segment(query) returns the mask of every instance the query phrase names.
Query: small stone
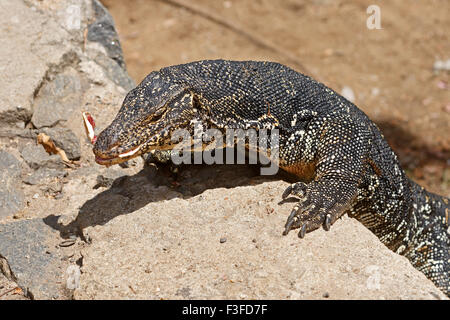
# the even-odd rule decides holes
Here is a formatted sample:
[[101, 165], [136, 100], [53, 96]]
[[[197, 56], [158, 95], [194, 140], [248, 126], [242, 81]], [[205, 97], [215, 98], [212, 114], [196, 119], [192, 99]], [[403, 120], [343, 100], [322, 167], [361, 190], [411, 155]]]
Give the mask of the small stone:
[[329, 294], [330, 293], [326, 292], [322, 295], [323, 297], [324, 298], [329, 298]]
[[62, 73], [57, 74], [51, 81], [45, 83], [40, 89], [34, 101], [34, 111], [31, 120], [33, 124], [36, 128], [51, 127], [56, 125], [63, 121], [67, 121], [73, 113], [79, 111], [82, 102], [83, 92], [87, 89], [88, 85], [87, 81], [73, 68], [70, 67]]
[[36, 171], [23, 179], [23, 182], [27, 184], [32, 185], [42, 184], [46, 183], [48, 179], [57, 177], [58, 178], [65, 176], [68, 173], [63, 170], [54, 169], [50, 168], [46, 168], [42, 167], [44, 168], [40, 168]]
[[22, 157], [29, 166], [33, 169], [38, 169], [42, 167], [53, 168], [63, 168], [66, 166], [62, 162], [60, 157], [57, 155], [49, 155], [41, 145], [29, 144], [22, 149], [21, 153]]
[[220, 238], [220, 243], [224, 243], [228, 240], [226, 238]]
[[21, 164], [19, 160], [14, 156], [5, 151], [1, 150], [0, 153], [0, 184], [3, 186], [0, 189], [0, 218], [12, 215], [21, 209], [25, 204], [23, 192], [21, 191], [20, 186]]
[[98, 175], [96, 180], [96, 184], [93, 188], [93, 189], [97, 189], [101, 187], [107, 188], [111, 187], [114, 181], [114, 179], [106, 177], [102, 175]]

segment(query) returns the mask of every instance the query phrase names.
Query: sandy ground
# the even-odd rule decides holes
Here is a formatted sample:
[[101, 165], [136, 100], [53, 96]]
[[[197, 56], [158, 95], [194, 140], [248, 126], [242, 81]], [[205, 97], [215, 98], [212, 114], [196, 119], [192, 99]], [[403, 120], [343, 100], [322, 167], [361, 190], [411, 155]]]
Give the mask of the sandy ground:
[[[197, 60], [218, 58], [242, 60], [271, 60], [281, 62], [315, 77], [339, 92], [347, 85], [355, 93], [355, 103], [377, 122], [396, 151], [409, 175], [434, 192], [450, 196], [450, 111], [449, 74], [444, 72], [436, 74], [432, 71], [435, 60], [446, 60], [450, 51], [450, 43], [446, 29], [450, 22], [450, 3], [445, 0], [425, 1], [401, 0], [377, 2], [381, 10], [381, 30], [369, 30], [365, 24], [369, 16], [365, 10], [374, 2], [369, 0], [345, 1], [313, 0], [305, 1], [272, 1], [266, 0], [252, 1], [170, 1], [131, 0], [127, 1], [103, 0], [115, 20], [130, 75], [139, 83], [149, 72], [165, 66]], [[173, 3], [177, 2], [193, 9], [178, 6]]]

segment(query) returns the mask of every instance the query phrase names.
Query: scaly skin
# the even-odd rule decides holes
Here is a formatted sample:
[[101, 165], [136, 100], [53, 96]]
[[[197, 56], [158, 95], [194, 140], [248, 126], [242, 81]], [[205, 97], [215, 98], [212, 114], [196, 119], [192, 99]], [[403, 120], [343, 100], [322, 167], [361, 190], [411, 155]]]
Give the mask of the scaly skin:
[[407, 178], [396, 156], [374, 123], [356, 106], [332, 90], [310, 78], [280, 64], [269, 62], [215, 60], [197, 62], [169, 67], [150, 73], [136, 88], [129, 92], [115, 120], [99, 135], [94, 147], [97, 162], [106, 165], [118, 163], [152, 150], [170, 150], [176, 145], [170, 138], [176, 129], [186, 129], [193, 133], [193, 120], [199, 120], [206, 128], [227, 129], [278, 129], [280, 134], [279, 164], [282, 169], [298, 177], [299, 182], [292, 184], [281, 197], [295, 196], [299, 199], [286, 223], [284, 234], [298, 227], [300, 237], [322, 226], [327, 229], [344, 214], [356, 218], [368, 228], [390, 249], [407, 257], [413, 265], [430, 279], [449, 296], [449, 199], [428, 192]]

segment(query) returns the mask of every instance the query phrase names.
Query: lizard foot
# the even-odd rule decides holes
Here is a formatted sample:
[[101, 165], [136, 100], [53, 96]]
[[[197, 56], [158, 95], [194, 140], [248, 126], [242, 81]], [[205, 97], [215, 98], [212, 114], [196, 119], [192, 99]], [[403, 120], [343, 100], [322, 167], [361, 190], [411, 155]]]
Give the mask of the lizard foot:
[[[329, 212], [333, 212], [334, 201], [320, 200], [324, 198], [320, 197], [312, 190], [308, 190], [308, 185], [302, 182], [298, 182], [293, 184], [287, 188], [281, 197], [284, 199], [290, 195], [298, 197], [299, 201], [294, 207], [286, 222], [283, 235], [287, 235], [292, 229], [300, 228], [298, 235], [302, 239], [306, 233], [317, 229], [322, 226], [326, 231], [330, 230], [331, 225], [335, 220]], [[308, 196], [311, 194], [315, 194], [315, 196]], [[310, 200], [315, 198], [315, 201]]]

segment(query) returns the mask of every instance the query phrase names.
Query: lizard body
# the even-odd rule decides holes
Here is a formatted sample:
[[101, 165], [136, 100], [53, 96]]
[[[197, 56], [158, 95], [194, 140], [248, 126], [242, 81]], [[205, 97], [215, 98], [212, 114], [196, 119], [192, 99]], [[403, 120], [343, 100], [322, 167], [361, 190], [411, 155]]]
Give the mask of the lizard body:
[[177, 144], [170, 139], [177, 128], [193, 132], [193, 120], [201, 121], [209, 128], [215, 128], [222, 131], [228, 129], [279, 129], [279, 164], [282, 169], [296, 176], [300, 180], [287, 188], [282, 197], [294, 196], [299, 199], [286, 223], [284, 235], [293, 229], [299, 229], [299, 237], [303, 238], [305, 234], [323, 226], [326, 230], [344, 214], [356, 218], [375, 234], [388, 248], [408, 258], [415, 268], [421, 271], [449, 296], [449, 247], [449, 199], [428, 192], [407, 177], [394, 153], [375, 124], [355, 105], [324, 85], [283, 65], [271, 62], [208, 60], [168, 67], [151, 73], [134, 89], [128, 93], [116, 118], [98, 137], [94, 147], [97, 162], [106, 165], [114, 164], [153, 150], [170, 150]]

